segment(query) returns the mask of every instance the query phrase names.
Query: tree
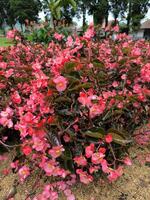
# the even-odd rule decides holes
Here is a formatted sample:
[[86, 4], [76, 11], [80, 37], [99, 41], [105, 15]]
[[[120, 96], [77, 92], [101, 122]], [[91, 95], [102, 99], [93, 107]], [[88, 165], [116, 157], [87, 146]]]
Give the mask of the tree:
[[41, 5], [40, 7], [40, 1], [38, 0], [10, 0], [10, 7], [12, 11], [14, 14], [15, 20], [20, 22], [20, 24], [25, 24], [25, 22], [27, 19], [30, 23], [32, 21], [36, 21], [38, 20], [38, 16], [40, 9]]
[[76, 14], [77, 18], [81, 18], [82, 15], [82, 24], [83, 30], [85, 28], [86, 24], [86, 14], [90, 7], [91, 1], [89, 0], [76, 0], [77, 6]]
[[62, 15], [66, 16], [65, 11], [71, 11], [68, 9], [73, 8], [75, 11], [76, 9], [76, 4], [75, 0], [43, 0], [43, 7], [47, 12], [47, 9], [50, 13], [51, 17], [51, 26], [54, 27], [54, 20], [58, 20], [62, 18], [60, 17], [64, 16]]
[[131, 25], [133, 30], [136, 31], [139, 29], [141, 20], [143, 19], [148, 11], [148, 9], [150, 6], [149, 0], [136, 0], [136, 1], [134, 0], [131, 6], [132, 8], [131, 14], [132, 18], [131, 21]]
[[91, 2], [89, 6], [89, 13], [93, 15], [94, 23], [96, 25], [100, 24], [101, 25], [105, 19], [106, 25], [107, 27], [108, 22], [109, 8], [110, 10], [109, 1], [107, 0], [94, 0], [92, 1]]
[[148, 11], [148, 9], [150, 6], [149, 0], [126, 0], [128, 4], [127, 11], [127, 35], [130, 31], [130, 30], [132, 26], [132, 30], [136, 31], [139, 28], [141, 20], [143, 19]]
[[10, 0], [0, 0], [0, 26], [5, 22], [12, 27], [13, 27], [13, 26], [15, 23], [14, 14], [11, 9], [10, 6]]
[[110, 9], [114, 17], [114, 21], [116, 25], [118, 17], [125, 17], [125, 13], [127, 9], [128, 3], [128, 1], [126, 0], [122, 1], [124, 0], [109, 0], [110, 5]]

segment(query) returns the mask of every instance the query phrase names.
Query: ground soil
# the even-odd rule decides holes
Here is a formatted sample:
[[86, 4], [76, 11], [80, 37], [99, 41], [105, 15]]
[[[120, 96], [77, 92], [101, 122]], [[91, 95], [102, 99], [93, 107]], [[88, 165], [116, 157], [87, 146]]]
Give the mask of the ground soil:
[[[125, 167], [124, 174], [120, 179], [112, 184], [111, 184], [107, 182], [102, 183], [100, 182], [95, 182], [87, 186], [81, 184], [77, 184], [73, 189], [73, 192], [76, 196], [77, 200], [150, 200], [150, 166], [147, 162], [147, 164], [141, 164], [141, 163], [137, 157], [137, 155], [141, 154], [145, 155], [146, 153], [150, 153], [150, 147], [146, 147], [142, 148], [137, 146], [133, 148], [130, 148], [130, 157], [131, 157], [133, 161], [133, 165], [128, 167]], [[10, 174], [6, 176], [2, 175], [0, 177], [0, 200], [4, 200], [6, 198], [4, 198], [9, 192], [12, 188], [14, 181], [17, 177], [17, 175], [12, 173], [10, 173]], [[17, 186], [17, 192], [15, 196], [14, 195], [14, 200], [25, 200], [26, 198], [27, 193], [32, 191], [32, 188], [37, 174], [35, 174], [27, 180], [25, 184]], [[1, 165], [0, 167], [0, 171], [5, 168], [9, 165], [8, 161]], [[60, 196], [59, 200], [65, 200], [64, 196]], [[11, 157], [11, 153], [9, 156]]]

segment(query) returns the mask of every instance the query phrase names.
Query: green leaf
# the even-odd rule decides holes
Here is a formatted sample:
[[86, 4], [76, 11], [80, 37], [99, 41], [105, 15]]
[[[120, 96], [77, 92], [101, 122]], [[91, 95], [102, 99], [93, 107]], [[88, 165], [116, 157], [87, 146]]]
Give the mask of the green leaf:
[[104, 64], [103, 63], [98, 61], [94, 61], [93, 63], [94, 67], [103, 68], [104, 68]]
[[56, 99], [55, 100], [56, 103], [71, 103], [72, 102], [70, 98], [65, 96], [60, 96], [62, 97], [59, 97]]
[[100, 128], [96, 128], [95, 130], [89, 130], [84, 133], [83, 134], [83, 135], [98, 139], [104, 139], [105, 133], [104, 129]]
[[69, 92], [78, 91], [82, 89], [88, 89], [92, 87], [92, 84], [90, 83], [83, 83], [85, 84], [80, 84], [80, 85], [73, 87], [75, 88], [69, 89], [68, 90]]
[[69, 62], [65, 63], [62, 73], [64, 73], [68, 74], [72, 72], [73, 70], [74, 72], [74, 70], [77, 65], [77, 63], [75, 62]]
[[123, 145], [123, 146], [128, 144], [132, 142], [133, 141], [126, 138], [126, 133], [120, 131], [112, 128], [108, 130], [107, 133], [111, 134], [113, 138], [113, 141], [118, 144]]
[[68, 160], [72, 160], [72, 154], [69, 148], [70, 147], [65, 147], [65, 150], [62, 156], [64, 158], [62, 159]]
[[69, 147], [65, 147], [65, 150], [61, 157], [63, 160], [65, 169], [70, 170], [68, 171], [74, 172], [74, 168], [73, 161], [72, 152], [71, 152]]
[[75, 1], [73, 0], [68, 0], [68, 3], [72, 6], [75, 11], [77, 6]]

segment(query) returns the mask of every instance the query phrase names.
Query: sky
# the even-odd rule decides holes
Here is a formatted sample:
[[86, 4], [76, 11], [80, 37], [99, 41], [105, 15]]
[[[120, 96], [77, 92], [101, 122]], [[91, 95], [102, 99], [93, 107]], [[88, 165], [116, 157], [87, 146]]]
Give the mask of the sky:
[[[74, 18], [74, 20], [72, 21], [76, 22], [78, 27], [81, 27], [82, 25], [82, 18], [80, 19]], [[89, 25], [91, 22], [93, 22], [93, 20], [92, 16], [91, 16], [87, 14], [86, 18]], [[143, 20], [143, 21], [147, 21], [145, 20], [150, 19], [150, 8], [147, 14]], [[39, 15], [39, 16], [43, 21], [44, 19], [44, 14], [42, 11]], [[109, 20], [112, 20], [113, 18], [113, 17], [110, 13]]]

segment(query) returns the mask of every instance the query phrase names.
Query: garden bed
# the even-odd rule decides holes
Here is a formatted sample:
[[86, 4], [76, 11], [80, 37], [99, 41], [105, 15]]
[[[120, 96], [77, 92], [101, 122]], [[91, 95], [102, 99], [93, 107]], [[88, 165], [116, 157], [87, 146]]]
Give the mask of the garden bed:
[[[73, 192], [78, 200], [134, 200], [149, 200], [150, 198], [150, 168], [148, 164], [141, 164], [137, 158], [137, 155], [143, 154], [144, 155], [148, 153], [149, 153], [149, 147], [145, 148], [147, 147], [142, 148], [138, 146], [134, 147], [131, 147], [129, 151], [133, 162], [133, 166], [127, 167], [124, 171], [125, 174], [116, 182], [112, 184], [108, 183], [107, 181], [103, 183], [99, 181], [100, 182], [95, 182], [87, 186], [80, 184], [78, 184], [72, 188]], [[34, 174], [26, 180], [25, 184], [17, 186], [17, 192], [14, 198], [14, 200], [25, 200], [27, 194], [32, 191], [32, 188], [35, 181], [35, 177], [38, 175]], [[0, 179], [0, 200], [4, 200], [4, 196], [9, 192], [12, 187], [13, 183], [17, 176], [16, 174], [11, 173], [7, 176], [1, 176]], [[0, 166], [0, 171], [8, 166], [8, 162], [7, 164], [3, 165]], [[62, 195], [59, 199], [63, 200], [65, 199]], [[9, 154], [9, 158], [13, 155]], [[38, 190], [37, 188], [37, 192], [38, 194]]]

